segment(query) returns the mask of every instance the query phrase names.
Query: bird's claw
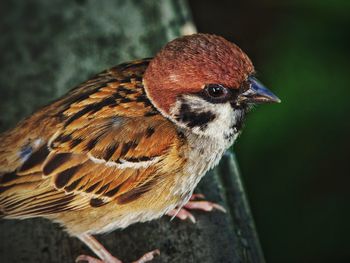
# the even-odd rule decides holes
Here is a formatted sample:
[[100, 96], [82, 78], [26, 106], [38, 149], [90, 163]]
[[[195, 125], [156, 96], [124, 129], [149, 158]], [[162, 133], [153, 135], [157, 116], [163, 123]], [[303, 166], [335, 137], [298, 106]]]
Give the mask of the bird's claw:
[[226, 213], [227, 212], [225, 208], [222, 206], [218, 204], [208, 201], [189, 201], [188, 203], [184, 205], [184, 208], [192, 210], [202, 210], [208, 212], [212, 211], [213, 210], [218, 210], [224, 213]]
[[184, 220], [189, 219], [192, 223], [196, 223], [196, 220], [193, 214], [187, 210], [202, 210], [208, 212], [215, 210], [218, 210], [224, 213], [226, 213], [226, 209], [222, 206], [218, 204], [208, 201], [203, 200], [199, 201], [196, 200], [201, 199], [205, 199], [205, 196], [202, 194], [193, 194], [190, 199], [190, 201], [183, 206], [180, 210], [178, 209], [174, 209], [167, 213], [168, 216], [176, 217], [182, 220]]
[[143, 263], [148, 262], [154, 259], [155, 256], [159, 256], [160, 255], [160, 251], [159, 249], [155, 249], [155, 250], [149, 252], [145, 254], [139, 259], [133, 262], [134, 263]]

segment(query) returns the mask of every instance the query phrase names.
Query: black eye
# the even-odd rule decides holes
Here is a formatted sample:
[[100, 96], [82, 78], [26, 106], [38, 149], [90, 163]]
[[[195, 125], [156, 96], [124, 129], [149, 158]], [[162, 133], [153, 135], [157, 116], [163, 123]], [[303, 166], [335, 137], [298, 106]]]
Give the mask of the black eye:
[[221, 85], [217, 84], [210, 84], [206, 86], [206, 92], [209, 97], [216, 99], [225, 98], [228, 94], [229, 93], [227, 89]]

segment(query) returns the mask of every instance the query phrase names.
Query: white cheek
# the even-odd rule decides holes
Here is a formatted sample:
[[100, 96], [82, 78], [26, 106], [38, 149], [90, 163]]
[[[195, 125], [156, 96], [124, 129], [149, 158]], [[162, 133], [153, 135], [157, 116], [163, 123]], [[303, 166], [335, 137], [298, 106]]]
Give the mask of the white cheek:
[[[235, 126], [237, 124], [241, 114], [240, 110], [234, 110], [229, 102], [225, 103], [212, 103], [204, 99], [197, 96], [185, 95], [176, 101], [175, 105], [170, 112], [173, 120], [181, 127], [189, 129], [195, 134], [212, 138], [218, 140], [223, 140], [223, 143], [228, 144], [232, 144], [237, 136], [238, 132]], [[194, 113], [194, 119], [198, 114], [205, 113], [209, 113], [216, 117], [206, 123], [206, 124], [189, 128], [186, 124], [175, 118], [180, 114], [182, 104], [186, 104], [190, 111]]]
[[233, 110], [229, 103], [225, 103], [227, 104], [211, 104], [212, 108], [211, 110], [216, 116], [216, 117], [212, 122], [208, 123], [207, 128], [203, 131], [202, 132], [211, 137], [221, 137], [234, 125], [235, 119], [234, 111]]

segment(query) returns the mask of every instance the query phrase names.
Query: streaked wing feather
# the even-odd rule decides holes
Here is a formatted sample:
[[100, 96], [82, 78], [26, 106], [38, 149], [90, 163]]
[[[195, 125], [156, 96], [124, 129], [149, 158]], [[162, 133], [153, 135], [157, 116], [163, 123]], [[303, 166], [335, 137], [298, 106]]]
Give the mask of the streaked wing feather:
[[[0, 151], [0, 209], [9, 217], [28, 217], [81, 209], [89, 206], [98, 207], [112, 200], [124, 204], [132, 201], [151, 189], [160, 177], [158, 168], [180, 139], [173, 125], [158, 113], [147, 98], [142, 85], [142, 75], [150, 60], [144, 60], [120, 65], [100, 74], [69, 92], [66, 96], [35, 114], [21, 124], [11, 132], [4, 135], [6, 147]], [[5, 153], [10, 156], [18, 155], [18, 147], [22, 147], [31, 138], [40, 138], [42, 143], [32, 150], [31, 154], [25, 159], [4, 157]], [[17, 151], [10, 150], [11, 141], [17, 138]], [[8, 169], [10, 163], [16, 159], [16, 169]], [[48, 127], [43, 129], [40, 123], [47, 123]]]

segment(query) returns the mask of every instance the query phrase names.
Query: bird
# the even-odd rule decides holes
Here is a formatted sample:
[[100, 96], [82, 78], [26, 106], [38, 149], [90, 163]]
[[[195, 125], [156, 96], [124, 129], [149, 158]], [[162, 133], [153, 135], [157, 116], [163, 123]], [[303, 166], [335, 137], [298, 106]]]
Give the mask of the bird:
[[[246, 115], [255, 104], [280, 102], [279, 98], [256, 79], [256, 72], [250, 59], [238, 46], [220, 36], [201, 33], [176, 38], [165, 45], [154, 57], [123, 63], [102, 72], [71, 90], [65, 95], [48, 105], [43, 107], [17, 124], [14, 128], [0, 134], [0, 216], [5, 219], [20, 219], [43, 217], [61, 225], [68, 234], [79, 239], [93, 251], [98, 258], [82, 254], [76, 259], [91, 262], [118, 263], [123, 262], [108, 252], [93, 236], [124, 228], [137, 222], [144, 222], [156, 219], [166, 214], [193, 219], [186, 209], [197, 208], [205, 210], [224, 209], [219, 205], [204, 201], [195, 202], [197, 196], [193, 194], [195, 187], [208, 170], [217, 165], [224, 153], [234, 142], [241, 133]], [[155, 249], [134, 262], [141, 263], [152, 260], [160, 251]]]

